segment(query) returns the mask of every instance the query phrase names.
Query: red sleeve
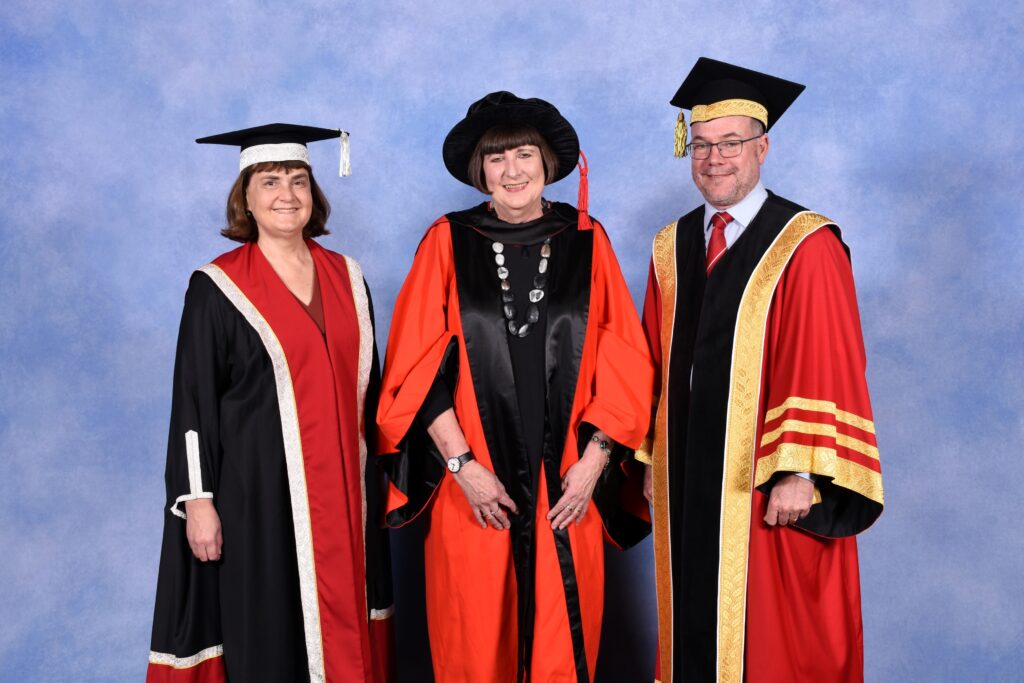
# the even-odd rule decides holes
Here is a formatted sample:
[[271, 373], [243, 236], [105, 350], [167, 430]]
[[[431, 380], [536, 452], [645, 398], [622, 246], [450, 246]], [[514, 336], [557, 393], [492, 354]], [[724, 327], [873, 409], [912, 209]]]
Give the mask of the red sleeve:
[[446, 316], [453, 272], [449, 227], [446, 221], [439, 221], [429, 230], [420, 244], [408, 275], [397, 297], [389, 332], [377, 418], [381, 436], [379, 453], [393, 453], [411, 425], [433, 383], [445, 349], [451, 337]]
[[880, 464], [865, 373], [866, 362], [851, 266], [838, 238], [826, 226], [812, 234], [796, 250], [777, 287], [767, 325], [764, 386], [764, 421], [759, 445], [755, 484], [761, 486], [777, 472], [807, 472], [826, 478], [819, 486], [822, 497], [830, 492], [845, 499], [844, 505], [867, 506], [871, 511], [861, 514], [855, 528], [876, 518], [883, 502]]
[[[660, 370], [662, 361], [661, 336], [662, 303], [660, 289], [657, 282], [653, 258], [649, 267], [649, 275], [643, 309], [642, 324], [652, 359], [656, 370]], [[655, 377], [655, 391], [657, 392], [660, 385], [660, 377]]]
[[[377, 414], [379, 455], [389, 455], [400, 451], [400, 444], [406, 436], [429, 392], [453, 335], [448, 325], [449, 298], [454, 296], [454, 274], [448, 221], [441, 219], [429, 229], [420, 244], [407, 277], [398, 295], [390, 327]], [[389, 512], [405, 505], [408, 501], [407, 493], [397, 488], [395, 478], [390, 478], [387, 506]]]
[[653, 381], [650, 405], [650, 425], [646, 437], [636, 453], [636, 459], [648, 465], [652, 464], [652, 452], [654, 436], [656, 412], [660, 397], [662, 378], [662, 356], [661, 339], [662, 307], [661, 292], [657, 279], [653, 258], [650, 264], [648, 280], [643, 309], [642, 325], [655, 371]]

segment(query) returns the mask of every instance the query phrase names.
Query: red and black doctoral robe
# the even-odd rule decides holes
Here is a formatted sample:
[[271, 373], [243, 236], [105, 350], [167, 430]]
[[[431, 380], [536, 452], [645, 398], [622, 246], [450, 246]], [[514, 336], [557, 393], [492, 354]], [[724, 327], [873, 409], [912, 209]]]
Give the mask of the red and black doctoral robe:
[[[865, 357], [849, 255], [833, 222], [770, 193], [767, 201], [747, 228], [706, 277], [703, 206], [663, 229], [656, 237], [643, 321], [659, 373], [653, 440], [637, 456], [653, 461], [655, 550], [659, 627], [659, 681], [858, 681], [863, 679], [863, 651], [856, 535], [880, 515], [884, 496], [865, 373]], [[791, 527], [768, 527], [763, 519], [772, 484], [793, 471], [815, 475], [815, 501], [809, 516]]]
[[[385, 682], [389, 676], [392, 608], [389, 557], [378, 479], [366, 439], [365, 420], [373, 418], [379, 385], [370, 298], [357, 262], [309, 242], [323, 305], [325, 333], [284, 285], [254, 242], [231, 251], [193, 273], [186, 296], [177, 347], [166, 475], [167, 503], [147, 681], [278, 681]], [[185, 501], [211, 497], [220, 517], [223, 537], [222, 560], [204, 563], [193, 557], [185, 536]]]
[[[653, 370], [638, 317], [603, 227], [584, 220], [580, 228], [572, 206], [570, 226], [551, 237], [550, 259], [540, 354], [544, 432], [541, 454], [529, 452], [517, 388], [490, 239], [453, 215], [440, 219], [426, 232], [396, 303], [387, 351], [378, 420], [382, 435], [380, 451], [389, 469], [388, 523], [398, 527], [424, 511], [429, 516], [425, 540], [426, 608], [435, 679], [439, 682], [592, 681], [604, 613], [604, 533], [623, 548], [649, 534], [647, 507], [631, 454], [646, 435]], [[459, 423], [478, 462], [495, 473], [518, 506], [511, 531], [481, 530], [458, 483], [446, 471], [418, 416], [438, 376], [447, 383]], [[619, 445], [582, 521], [555, 532], [545, 517], [561, 493], [561, 477], [578, 460], [596, 426]]]

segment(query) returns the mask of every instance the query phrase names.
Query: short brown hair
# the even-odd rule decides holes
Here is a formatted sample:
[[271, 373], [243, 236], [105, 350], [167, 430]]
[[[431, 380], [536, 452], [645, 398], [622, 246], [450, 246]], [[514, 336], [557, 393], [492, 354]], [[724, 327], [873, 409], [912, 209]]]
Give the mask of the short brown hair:
[[556, 175], [558, 170], [557, 158], [545, 138], [533, 127], [525, 124], [507, 123], [492, 127], [480, 138], [470, 158], [468, 169], [468, 177], [476, 188], [486, 195], [491, 193], [487, 186], [483, 168], [483, 160], [484, 156], [527, 145], [534, 145], [539, 148], [545, 173], [545, 182]]
[[227, 225], [221, 232], [222, 236], [243, 243], [256, 241], [258, 237], [258, 227], [247, 207], [245, 194], [252, 175], [259, 172], [283, 170], [290, 171], [301, 169], [308, 171], [313, 205], [310, 219], [303, 230], [303, 237], [307, 238], [330, 234], [325, 225], [330, 213], [330, 204], [317, 184], [310, 167], [304, 162], [292, 160], [288, 161], [264, 162], [251, 165], [242, 170], [229, 193], [226, 210]]

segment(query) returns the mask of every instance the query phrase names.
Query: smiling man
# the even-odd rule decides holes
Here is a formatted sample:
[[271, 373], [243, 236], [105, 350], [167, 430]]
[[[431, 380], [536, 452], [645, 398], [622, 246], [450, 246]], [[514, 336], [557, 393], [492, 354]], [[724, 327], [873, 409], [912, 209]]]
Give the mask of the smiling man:
[[658, 681], [862, 681], [863, 649], [856, 536], [881, 514], [883, 499], [878, 453], [864, 372], [865, 358], [848, 249], [836, 224], [764, 189], [759, 174], [770, 148], [768, 132], [805, 86], [706, 58], [700, 58], [671, 102], [691, 112], [691, 141], [687, 144], [684, 114], [677, 124], [676, 156], [690, 156], [692, 178], [706, 202], [660, 231], [654, 239], [651, 273], [644, 310], [644, 326], [659, 373], [652, 433], [636, 457], [648, 465], [645, 492], [653, 506], [659, 627]]

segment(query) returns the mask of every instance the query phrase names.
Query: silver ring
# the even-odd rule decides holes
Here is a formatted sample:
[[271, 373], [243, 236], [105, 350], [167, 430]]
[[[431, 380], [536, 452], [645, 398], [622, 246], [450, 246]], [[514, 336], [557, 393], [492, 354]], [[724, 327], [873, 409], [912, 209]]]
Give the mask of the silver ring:
[[489, 511], [485, 511], [487, 512], [484, 512], [484, 515], [488, 517], [493, 517], [494, 515], [495, 514]]
[[571, 505], [567, 505], [564, 509], [570, 512], [571, 512], [575, 511], [575, 507]]

